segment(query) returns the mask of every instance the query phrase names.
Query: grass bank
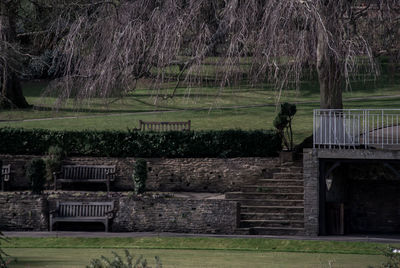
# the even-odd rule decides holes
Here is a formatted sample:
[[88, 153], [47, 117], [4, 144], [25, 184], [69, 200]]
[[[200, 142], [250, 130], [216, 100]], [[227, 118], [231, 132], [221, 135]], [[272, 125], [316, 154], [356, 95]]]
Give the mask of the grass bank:
[[[174, 267], [183, 268], [241, 268], [245, 267], [258, 268], [272, 267], [277, 268], [289, 268], [310, 267], [317, 268], [332, 267], [353, 268], [378, 267], [384, 260], [383, 256], [370, 255], [338, 254], [289, 253], [283, 252], [262, 252], [197, 250], [136, 249], [129, 251], [134, 255], [135, 259], [141, 255], [147, 259], [149, 266], [155, 267], [155, 256], [159, 256], [163, 268], [170, 268]], [[58, 248], [54, 249], [50, 248], [43, 249], [29, 248], [20, 248], [16, 249], [6, 249], [7, 253], [17, 259], [17, 262], [13, 262], [9, 268], [18, 268], [27, 267], [34, 268], [38, 267], [57, 268], [67, 268], [84, 267], [89, 264], [90, 259], [98, 258], [102, 255], [108, 257], [112, 257], [112, 251], [116, 251], [118, 254], [123, 255], [123, 250], [99, 249], [84, 249]]]
[[[208, 250], [251, 251], [274, 252], [324, 253], [347, 254], [379, 255], [388, 246], [380, 243], [354, 242], [326, 241], [315, 241], [293, 240], [254, 238], [190, 238], [168, 237], [117, 238], [76, 238], [72, 237], [50, 238], [25, 238], [10, 238], [7, 243], [2, 244], [4, 248], [111, 248], [116, 249], [120, 248], [141, 249], [164, 249], [187, 250]], [[400, 246], [400, 244], [394, 246]]]

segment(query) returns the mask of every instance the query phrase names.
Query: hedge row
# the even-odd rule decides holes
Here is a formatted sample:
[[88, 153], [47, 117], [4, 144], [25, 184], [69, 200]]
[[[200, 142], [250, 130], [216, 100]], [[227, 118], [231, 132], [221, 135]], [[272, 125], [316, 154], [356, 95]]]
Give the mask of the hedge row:
[[221, 131], [177, 132], [151, 133], [147, 132], [131, 131], [126, 132], [120, 131], [53, 131], [37, 129], [32, 130], [9, 128], [0, 128], [0, 154], [26, 154], [41, 155], [45, 154], [50, 146], [55, 145], [60, 146], [68, 156], [99, 156], [122, 157], [225, 157], [275, 156], [281, 149], [281, 140], [274, 131], [249, 131], [233, 130]]

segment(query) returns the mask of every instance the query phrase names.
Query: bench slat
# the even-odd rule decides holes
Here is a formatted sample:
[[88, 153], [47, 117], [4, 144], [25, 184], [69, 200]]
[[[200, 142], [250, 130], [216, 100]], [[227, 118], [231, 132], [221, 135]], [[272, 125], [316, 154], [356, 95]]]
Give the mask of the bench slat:
[[143, 131], [156, 131], [160, 132], [171, 131], [189, 131], [191, 126], [191, 120], [190, 120], [186, 122], [157, 122], [145, 121], [139, 120], [139, 126], [138, 130]]
[[80, 203], [60, 203], [58, 209], [58, 217], [104, 217], [106, 216], [106, 212], [113, 209], [113, 203], [107, 202], [106, 203], [102, 202], [99, 202], [95, 203], [86, 204]]

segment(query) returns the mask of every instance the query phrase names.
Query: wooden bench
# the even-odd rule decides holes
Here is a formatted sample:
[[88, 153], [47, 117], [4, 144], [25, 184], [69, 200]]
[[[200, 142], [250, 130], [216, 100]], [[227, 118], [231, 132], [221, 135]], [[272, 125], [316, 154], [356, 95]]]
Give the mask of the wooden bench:
[[68, 183], [74, 182], [105, 183], [107, 187], [107, 192], [111, 191], [110, 190], [110, 182], [115, 180], [115, 165], [109, 166], [103, 165], [99, 166], [95, 165], [63, 165], [61, 172], [57, 172], [53, 173], [54, 179], [54, 190], [57, 190], [57, 183], [70, 182]]
[[4, 191], [5, 187], [4, 189], [5, 185], [4, 184], [10, 180], [11, 174], [11, 165], [9, 164], [7, 165], [2, 165], [0, 180], [1, 178], [1, 190]]
[[109, 221], [113, 218], [115, 213], [114, 206], [114, 202], [72, 202], [56, 201], [56, 209], [50, 212], [50, 231], [53, 231], [53, 225], [58, 222], [99, 222], [104, 224], [105, 228], [105, 232], [108, 232]]
[[150, 122], [139, 120], [139, 126], [140, 127], [135, 130], [144, 131], [154, 131], [158, 132], [173, 131], [190, 131], [191, 125], [191, 120], [182, 122]]

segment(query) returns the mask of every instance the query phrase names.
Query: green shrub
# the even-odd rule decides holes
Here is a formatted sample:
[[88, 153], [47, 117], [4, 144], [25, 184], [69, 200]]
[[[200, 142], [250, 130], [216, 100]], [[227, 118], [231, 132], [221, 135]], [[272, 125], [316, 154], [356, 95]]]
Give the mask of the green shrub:
[[31, 185], [31, 190], [33, 194], [41, 194], [44, 188], [44, 187], [46, 180], [45, 176], [46, 174], [45, 167], [46, 169], [45, 163], [43, 159], [32, 159], [28, 164], [26, 172], [26, 176], [30, 179]]
[[[141, 256], [135, 260], [128, 250], [125, 250], [125, 262], [122, 257], [117, 254], [118, 253], [112, 252], [113, 256], [112, 258], [109, 258], [102, 256], [98, 259], [92, 259], [89, 266], [85, 266], [88, 268], [152, 268], [147, 264], [147, 260]], [[156, 263], [156, 268], [162, 268], [162, 265], [158, 256], [155, 257]]]
[[259, 157], [276, 156], [281, 149], [282, 141], [278, 133], [271, 131], [260, 130], [250, 131], [235, 130], [217, 131], [209, 131], [161, 132], [163, 133], [132, 131], [125, 132], [119, 131], [55, 131], [35, 129], [31, 130], [8, 128], [0, 128], [0, 154], [12, 154], [45, 155], [50, 146], [59, 146], [67, 155], [76, 156], [138, 157]]
[[137, 159], [135, 163], [134, 170], [132, 177], [134, 185], [134, 191], [136, 194], [140, 194], [145, 192], [147, 176], [147, 164], [146, 160], [142, 159]]
[[294, 149], [293, 139], [292, 122], [293, 118], [297, 111], [296, 105], [294, 104], [287, 103], [283, 103], [279, 112], [273, 122], [274, 127], [275, 127], [277, 132], [286, 148], [290, 151]]
[[46, 178], [48, 182], [52, 182], [53, 180], [53, 173], [56, 172], [60, 171], [62, 165], [62, 161], [64, 157], [64, 152], [62, 148], [58, 146], [50, 146], [48, 150], [47, 155], [45, 159], [46, 169]]
[[[382, 252], [385, 257], [385, 261], [378, 267], [385, 268], [400, 268], [400, 249], [397, 248], [389, 245], [387, 248], [382, 251]], [[375, 267], [369, 266], [369, 268], [373, 268]]]
[[[2, 250], [1, 246], [1, 243], [6, 240], [4, 237], [3, 233], [0, 232], [0, 267], [2, 268], [6, 268], [9, 262], [8, 257], [7, 259], [8, 255]], [[1, 160], [0, 162], [1, 163]], [[1, 164], [0, 165], [1, 167]]]

